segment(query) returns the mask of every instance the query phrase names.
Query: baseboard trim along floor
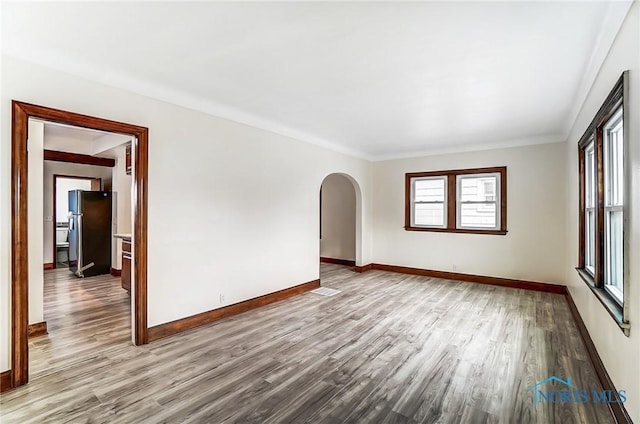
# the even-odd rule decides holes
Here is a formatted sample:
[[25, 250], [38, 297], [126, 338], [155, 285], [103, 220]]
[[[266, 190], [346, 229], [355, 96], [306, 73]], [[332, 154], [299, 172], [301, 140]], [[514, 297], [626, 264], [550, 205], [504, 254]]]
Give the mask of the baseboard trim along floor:
[[272, 303], [312, 290], [316, 288], [320, 287], [320, 280], [318, 279], [309, 282], [265, 295], [227, 306], [217, 309], [212, 310], [149, 328], [148, 333], [150, 342], [156, 340], [216, 321], [226, 317], [238, 314]]
[[469, 282], [530, 290], [561, 294], [566, 294], [567, 290], [566, 286], [557, 284], [538, 282], [497, 277], [493, 277], [478, 275], [434, 270], [401, 266], [373, 263], [362, 266], [356, 266], [355, 272], [366, 272], [370, 270], [377, 270], [430, 277], [449, 280]]
[[11, 370], [8, 370], [1, 373], [0, 374], [0, 393], [3, 393], [12, 389], [13, 389], [12, 378], [12, 374]]
[[[603, 363], [589, 334], [586, 326], [569, 291], [567, 289], [566, 298], [567, 302], [575, 323], [591, 362], [603, 389], [612, 393], [619, 393], [614, 385]], [[612, 402], [607, 404], [614, 419], [617, 424], [633, 424], [631, 419], [625, 408], [623, 403], [614, 403]]]
[[349, 260], [341, 259], [326, 257], [320, 257], [320, 262], [324, 263], [328, 263], [340, 265], [351, 266], [355, 266], [355, 261], [353, 260]]
[[31, 324], [28, 325], [28, 337], [30, 338], [48, 334], [47, 329], [47, 325], [46, 321], [45, 321], [37, 323]]

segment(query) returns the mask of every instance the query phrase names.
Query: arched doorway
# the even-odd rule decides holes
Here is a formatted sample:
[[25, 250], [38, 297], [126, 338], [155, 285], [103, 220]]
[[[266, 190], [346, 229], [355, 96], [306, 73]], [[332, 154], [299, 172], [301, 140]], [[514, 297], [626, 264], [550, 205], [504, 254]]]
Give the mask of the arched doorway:
[[322, 262], [353, 266], [361, 263], [361, 192], [359, 185], [353, 177], [343, 173], [331, 173], [323, 179], [320, 189], [320, 261]]

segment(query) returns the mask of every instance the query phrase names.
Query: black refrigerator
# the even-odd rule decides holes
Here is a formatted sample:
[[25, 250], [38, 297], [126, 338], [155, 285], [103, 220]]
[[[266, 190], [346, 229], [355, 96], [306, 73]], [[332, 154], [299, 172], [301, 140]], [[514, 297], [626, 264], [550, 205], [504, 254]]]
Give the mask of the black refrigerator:
[[112, 198], [110, 192], [96, 191], [73, 190], [68, 192], [69, 204], [69, 270], [79, 277], [87, 277], [110, 273], [111, 263], [112, 229]]

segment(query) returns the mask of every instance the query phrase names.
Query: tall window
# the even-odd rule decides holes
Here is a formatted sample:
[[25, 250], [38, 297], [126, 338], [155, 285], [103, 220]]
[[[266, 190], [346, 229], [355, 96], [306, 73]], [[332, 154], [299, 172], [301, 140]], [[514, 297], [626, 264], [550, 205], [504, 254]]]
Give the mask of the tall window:
[[585, 211], [584, 215], [585, 225], [585, 267], [593, 276], [595, 271], [595, 233], [596, 229], [595, 225], [596, 201], [596, 166], [593, 139], [584, 151], [585, 169]]
[[624, 94], [626, 71], [611, 92], [579, 143], [580, 209], [580, 255], [578, 270], [581, 275], [627, 335], [629, 327], [626, 317], [625, 302], [626, 271], [625, 246], [625, 196], [626, 172], [624, 162], [627, 142], [624, 132]]
[[405, 229], [411, 231], [429, 231], [495, 234], [506, 234], [506, 167], [457, 170], [415, 173], [406, 173]]
[[605, 260], [604, 287], [622, 304], [624, 292], [623, 285], [623, 204], [624, 179], [623, 152], [623, 131], [622, 108], [621, 106], [613, 117], [607, 122], [603, 131], [604, 143], [604, 192], [605, 196], [604, 211], [605, 224], [604, 228], [605, 250]]

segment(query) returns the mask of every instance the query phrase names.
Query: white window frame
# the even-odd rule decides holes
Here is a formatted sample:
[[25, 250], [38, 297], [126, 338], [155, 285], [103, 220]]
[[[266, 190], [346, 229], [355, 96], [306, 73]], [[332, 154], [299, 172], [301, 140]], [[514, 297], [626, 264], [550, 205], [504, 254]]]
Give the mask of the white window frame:
[[[584, 150], [585, 159], [585, 205], [584, 218], [585, 222], [584, 231], [585, 243], [584, 256], [585, 269], [594, 275], [595, 271], [595, 247], [597, 220], [596, 214], [597, 206], [596, 197], [597, 175], [595, 153], [595, 141], [591, 140]], [[589, 234], [589, 212], [594, 215], [593, 226], [591, 229], [591, 234]], [[589, 160], [587, 159], [589, 155], [593, 155], [591, 170], [589, 168]], [[587, 205], [589, 197], [586, 193], [591, 193], [591, 205]], [[592, 243], [589, 242], [591, 239]]]
[[[498, 171], [493, 173], [461, 174], [456, 176], [456, 229], [473, 230], [500, 230], [501, 226], [501, 175]], [[485, 177], [496, 177], [496, 184], [494, 196], [495, 200], [491, 201], [461, 201], [462, 196], [461, 183], [463, 179], [471, 179], [482, 178]], [[486, 204], [491, 203], [495, 204], [496, 215], [495, 220], [495, 225], [492, 227], [466, 226], [461, 225], [462, 220], [461, 213], [463, 204]]]
[[[429, 177], [411, 177], [411, 206], [410, 204], [411, 211], [411, 226], [419, 228], [439, 228], [446, 229], [448, 224], [447, 220], [448, 202], [448, 180], [447, 176], [433, 176]], [[444, 180], [444, 198], [443, 202], [436, 201], [422, 202], [416, 202], [415, 197], [415, 185], [417, 181], [424, 181], [427, 180]], [[443, 204], [443, 225], [419, 225], [415, 223], [415, 208], [416, 204]]]
[[[624, 240], [624, 193], [625, 189], [624, 184], [625, 179], [624, 160], [624, 148], [623, 111], [621, 106], [606, 123], [603, 130], [603, 149], [604, 159], [603, 163], [604, 177], [604, 237], [605, 241], [604, 262], [604, 289], [611, 294], [616, 301], [622, 305], [624, 300], [624, 242], [622, 252], [622, 263], [623, 269], [619, 271], [623, 275], [623, 280], [620, 284], [622, 290], [615, 284], [611, 284], [611, 277], [613, 272], [611, 266], [611, 215], [617, 212], [623, 214], [622, 233], [617, 236]], [[613, 130], [619, 130], [622, 134], [621, 146], [619, 146], [622, 151], [622, 157], [619, 163], [611, 164], [615, 159], [611, 157], [611, 140], [610, 135]], [[618, 187], [618, 202], [612, 200], [612, 176], [614, 172], [618, 174], [617, 179], [623, 187]]]

